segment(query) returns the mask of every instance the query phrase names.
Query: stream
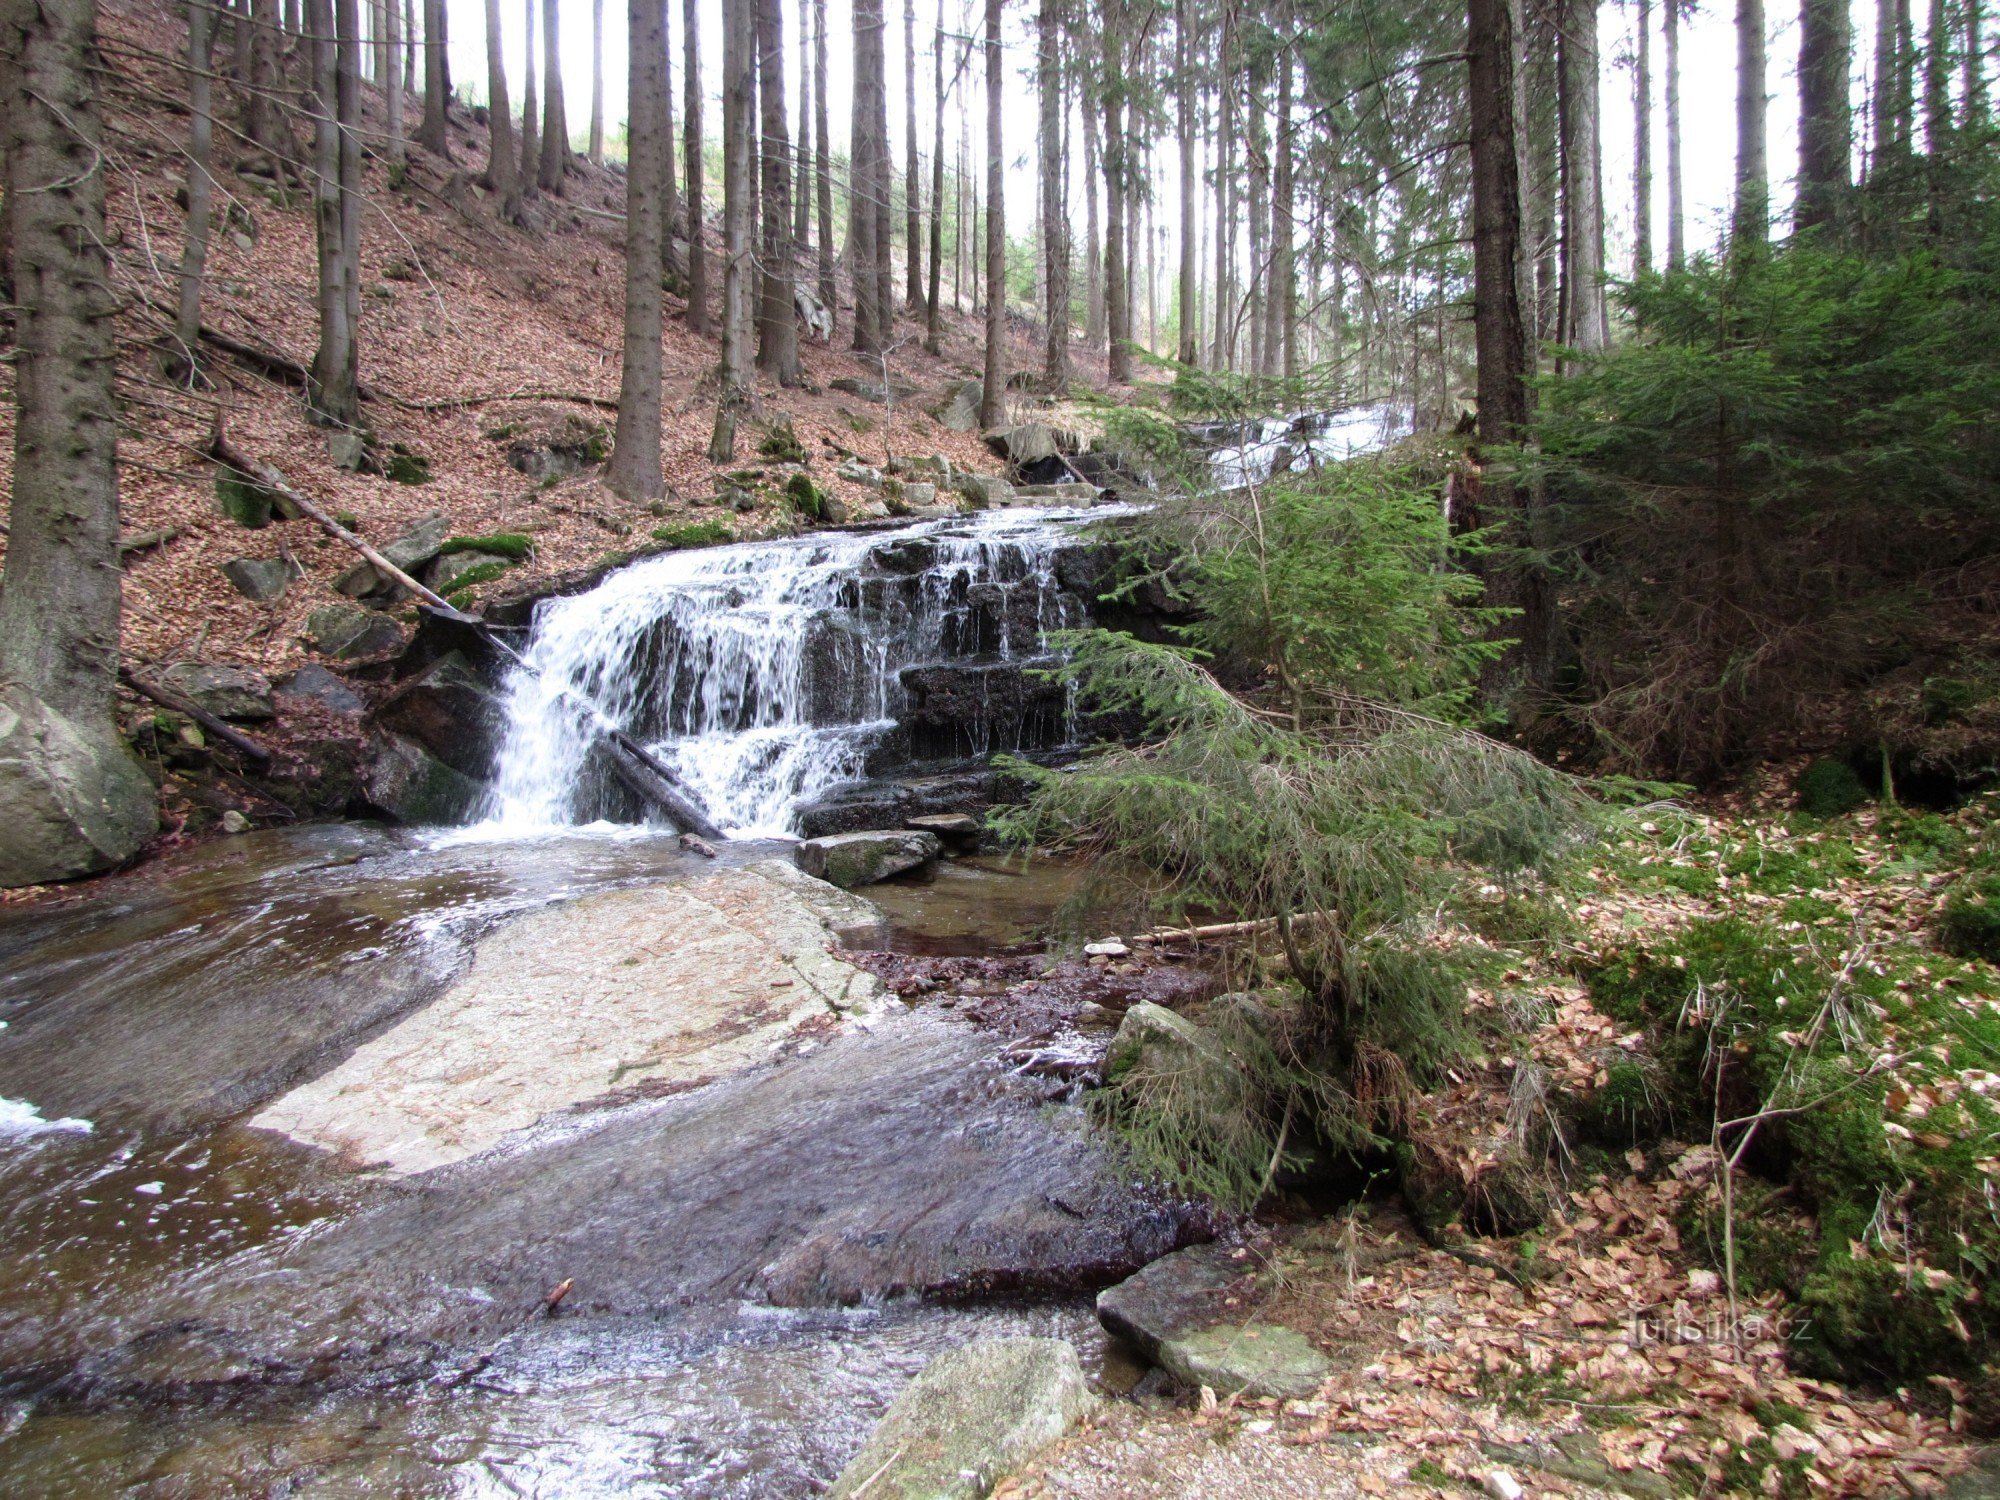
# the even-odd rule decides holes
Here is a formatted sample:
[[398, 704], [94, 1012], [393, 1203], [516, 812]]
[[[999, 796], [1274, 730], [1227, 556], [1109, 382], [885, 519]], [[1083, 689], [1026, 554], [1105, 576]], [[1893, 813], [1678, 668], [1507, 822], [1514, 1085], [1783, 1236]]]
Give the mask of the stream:
[[[1126, 976], [1069, 964], [1028, 1019], [976, 970], [904, 1000], [869, 965], [1036, 952], [1081, 873], [1047, 859], [978, 854], [850, 896], [796, 874], [791, 839], [990, 801], [989, 751], [1060, 755], [1081, 736], [1066, 699], [1039, 677], [1042, 630], [1088, 622], [1075, 515], [1015, 511], [875, 533], [750, 544], [643, 561], [539, 609], [524, 652], [537, 671], [508, 680], [483, 813], [467, 828], [424, 830], [342, 822], [235, 836], [0, 913], [0, 1493], [24, 1496], [790, 1496], [817, 1493], [860, 1446], [881, 1410], [932, 1354], [986, 1334], [1059, 1334], [1114, 1389], [1135, 1376], [1096, 1329], [1090, 1293], [1208, 1229], [1202, 1214], [1128, 1179], [1083, 1119], [1071, 1086], [1014, 1060], [1023, 1030], [1087, 1054], [1146, 984], [1203, 984], [1194, 972]], [[730, 836], [712, 861], [648, 824], [593, 764], [588, 734], [551, 684], [582, 695], [682, 774]]]

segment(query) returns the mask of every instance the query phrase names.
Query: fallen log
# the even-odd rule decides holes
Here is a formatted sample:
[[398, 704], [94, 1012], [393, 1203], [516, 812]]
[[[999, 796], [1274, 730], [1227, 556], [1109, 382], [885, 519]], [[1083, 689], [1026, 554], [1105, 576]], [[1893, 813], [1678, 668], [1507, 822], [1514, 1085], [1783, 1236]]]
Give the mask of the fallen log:
[[1278, 922], [1273, 918], [1212, 924], [1188, 927], [1159, 927], [1130, 939], [1135, 944], [1160, 944], [1178, 942], [1198, 942], [1216, 938], [1257, 934], [1275, 930]]
[[128, 667], [121, 666], [119, 674], [121, 681], [138, 693], [163, 707], [193, 720], [204, 729], [258, 763], [268, 763], [273, 755], [269, 749], [185, 697], [139, 676]]
[[[405, 588], [444, 618], [475, 628], [523, 670], [534, 671], [521, 655], [482, 620], [453, 608], [444, 598], [411, 576], [289, 484], [275, 469], [237, 448], [218, 427], [211, 438], [210, 453], [219, 461], [247, 475], [364, 557], [379, 573]], [[659, 808], [683, 831], [716, 840], [724, 836], [682, 789], [674, 773], [586, 699], [568, 688], [562, 695], [577, 706], [613, 750], [611, 761], [621, 780], [646, 802]]]

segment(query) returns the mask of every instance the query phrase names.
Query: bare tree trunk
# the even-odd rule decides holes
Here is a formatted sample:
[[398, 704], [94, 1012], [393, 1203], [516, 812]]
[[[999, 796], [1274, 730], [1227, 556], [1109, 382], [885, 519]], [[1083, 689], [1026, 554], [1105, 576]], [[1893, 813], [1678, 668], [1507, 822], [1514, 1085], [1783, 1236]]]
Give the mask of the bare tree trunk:
[[387, 132], [387, 159], [393, 172], [402, 168], [406, 158], [403, 91], [400, 70], [401, 46], [399, 0], [382, 0], [381, 16], [384, 24], [385, 44], [382, 58]]
[[796, 316], [793, 297], [795, 272], [790, 195], [792, 172], [785, 99], [782, 0], [755, 0], [759, 64], [759, 103], [763, 140], [761, 159], [762, 188], [761, 299], [757, 364], [785, 387], [796, 387], [801, 380]]
[[703, 95], [700, 64], [698, 0], [683, 0], [685, 97], [683, 128], [688, 263], [687, 327], [698, 336], [712, 332], [708, 311], [708, 260], [704, 246], [704, 200]]
[[797, 92], [798, 102], [795, 165], [793, 242], [803, 276], [806, 250], [811, 241], [813, 139], [811, 110], [812, 94], [810, 0], [798, 0], [798, 55]]
[[873, 105], [870, 95], [880, 71], [872, 63], [872, 49], [880, 47], [883, 23], [882, 0], [856, 0], [854, 7], [853, 66], [853, 102], [851, 123], [848, 250], [850, 255], [855, 312], [852, 348], [859, 353], [874, 353], [884, 346], [878, 265], [881, 254], [877, 241], [879, 219], [873, 199], [877, 179]]
[[536, 66], [537, 44], [537, 23], [536, 0], [524, 0], [525, 24], [525, 72], [521, 132], [520, 180], [524, 197], [536, 197], [540, 155], [540, 109]]
[[880, 322], [878, 339], [885, 349], [894, 339], [894, 320], [897, 302], [893, 253], [894, 220], [893, 203], [894, 164], [889, 142], [886, 58], [886, 10], [875, 32], [872, 54], [873, 71], [871, 92], [873, 155], [873, 182], [871, 194], [877, 217], [875, 240], [876, 307]]
[[1683, 0], [1664, 0], [1665, 42], [1665, 119], [1668, 186], [1667, 228], [1667, 263], [1670, 270], [1679, 270], [1685, 267], [1685, 225], [1680, 108], [1679, 18]]
[[[1524, 441], [1530, 422], [1529, 343], [1521, 293], [1524, 267], [1518, 145], [1515, 140], [1514, 17], [1507, 0], [1468, 0], [1468, 36], [1474, 256], [1474, 318], [1477, 365], [1479, 439], [1494, 449]], [[1516, 563], [1497, 566], [1488, 571], [1488, 603], [1522, 611], [1506, 628], [1519, 639], [1488, 673], [1489, 698], [1502, 696], [1521, 680], [1536, 688], [1553, 679], [1556, 622], [1548, 579], [1538, 567]], [[1528, 523], [1518, 529], [1516, 540], [1533, 545], [1532, 491], [1496, 473], [1487, 474], [1485, 492], [1495, 511]], [[1480, 516], [1477, 520], [1490, 523], [1501, 516]]]
[[[604, 162], [603, 0], [592, 0], [591, 98], [587, 154], [591, 165], [601, 167]], [[628, 117], [628, 137], [632, 128]], [[628, 139], [628, 159], [631, 144]], [[667, 87], [663, 79], [662, 90]]]
[[1046, 334], [1044, 384], [1053, 395], [1067, 395], [1071, 377], [1069, 349], [1071, 320], [1067, 207], [1062, 189], [1061, 159], [1062, 88], [1059, 50], [1062, 24], [1057, 0], [1041, 0], [1038, 18], [1039, 161]]
[[941, 292], [945, 133], [944, 129], [945, 87], [943, 65], [944, 41], [944, 0], [939, 0], [934, 50], [934, 124], [930, 223], [929, 230], [929, 267], [925, 350], [935, 356], [941, 352]]
[[1085, 343], [1092, 350], [1103, 348], [1106, 330], [1106, 303], [1103, 279], [1103, 248], [1099, 212], [1099, 184], [1101, 160], [1097, 103], [1091, 99], [1088, 87], [1080, 83], [1079, 96], [1084, 125], [1085, 148], [1086, 244], [1086, 314]]
[[[418, 92], [417, 54], [420, 33], [415, 0], [402, 0], [403, 11], [404, 53], [402, 63], [405, 99], [417, 97]], [[289, 9], [296, 5], [297, 0], [285, 0]]]
[[360, 259], [362, 198], [360, 168], [362, 118], [359, 67], [362, 50], [359, 21], [359, 0], [334, 0], [338, 38], [336, 90], [339, 143], [339, 155], [340, 275], [350, 337], [346, 383], [354, 393], [353, 409], [358, 422], [359, 406], [358, 350], [360, 315]]
[[1271, 350], [1267, 335], [1269, 265], [1268, 254], [1268, 220], [1271, 196], [1269, 138], [1262, 101], [1268, 96], [1271, 81], [1260, 60], [1253, 60], [1246, 73], [1246, 101], [1248, 117], [1248, 230], [1251, 272], [1249, 290], [1249, 370], [1260, 377], [1271, 373]]
[[628, 133], [626, 187], [625, 304], [620, 392], [613, 451], [606, 472], [607, 485], [630, 503], [651, 500], [665, 494], [661, 462], [663, 297], [660, 272], [665, 234], [664, 192], [671, 180], [670, 122], [667, 113], [668, 77], [663, 0], [628, 0]]
[[1799, 183], [1794, 220], [1797, 231], [1821, 229], [1834, 232], [1843, 219], [1850, 185], [1852, 129], [1849, 83], [1851, 36], [1849, 0], [1802, 0], [1798, 80], [1800, 104], [1799, 151]]
[[213, 13], [209, 0], [189, 0], [189, 98], [191, 117], [186, 222], [180, 277], [173, 363], [195, 377], [199, 370], [199, 340], [205, 267], [210, 235], [213, 145]]
[[1637, 0], [1637, 39], [1634, 74], [1634, 271], [1637, 277], [1650, 274], [1653, 268], [1652, 201], [1653, 182], [1651, 144], [1652, 90], [1650, 43], [1652, 0]]
[[818, 224], [818, 273], [820, 297], [831, 317], [837, 317], [837, 291], [835, 279], [834, 217], [831, 179], [830, 140], [827, 95], [827, 51], [826, 0], [813, 0], [815, 42], [813, 83], [815, 135], [814, 158], [816, 208]]
[[339, 57], [334, 0], [307, 0], [313, 86], [314, 143], [312, 180], [317, 253], [317, 304], [320, 337], [310, 372], [309, 405], [317, 421], [350, 428], [359, 422], [357, 348], [346, 295], [343, 196], [343, 131], [339, 111]]
[[1214, 369], [1223, 370], [1235, 369], [1234, 228], [1234, 83], [1236, 14], [1234, 0], [1225, 0], [1217, 70], [1218, 86], [1216, 145], [1216, 259], [1214, 299]]
[[[386, 14], [387, 6], [386, 0], [367, 0], [367, 14], [370, 22], [372, 47], [363, 54], [373, 65], [372, 81], [383, 86], [388, 76], [392, 54]], [[250, 0], [242, 0], [247, 27], [250, 15]]]
[[15, 422], [8, 550], [0, 580], [0, 823], [0, 887], [67, 878], [118, 863], [135, 853], [156, 828], [153, 790], [118, 734], [114, 710], [121, 618], [116, 447], [114, 305], [105, 250], [105, 181], [95, 80], [107, 71], [96, 45], [94, 4], [87, 0], [45, 0], [9, 7], [0, 23], [0, 72], [4, 72], [7, 211], [13, 233]]
[[1738, 51], [1736, 194], [1731, 230], [1732, 247], [1763, 247], [1768, 237], [1769, 199], [1766, 141], [1766, 47], [1763, 0], [1738, 0], [1736, 20]]
[[489, 157], [485, 177], [486, 184], [499, 200], [501, 218], [518, 224], [520, 216], [519, 178], [501, 36], [499, 0], [485, 0], [486, 41], [489, 105]]
[[735, 456], [737, 418], [749, 406], [752, 390], [752, 191], [754, 123], [750, 112], [755, 70], [755, 27], [751, 0], [725, 0], [722, 11], [723, 39], [723, 85], [724, 217], [721, 390], [708, 456], [713, 463], [729, 462]]
[[559, 50], [559, 0], [542, 0], [544, 25], [544, 111], [538, 179], [539, 185], [545, 192], [560, 193], [569, 162], [570, 151]]
[[1175, 0], [1175, 56], [1179, 165], [1180, 241], [1178, 300], [1179, 337], [1176, 358], [1184, 365], [1194, 365], [1199, 359], [1198, 266], [1196, 243], [1195, 92], [1189, 30], [1192, 23], [1190, 0]]
[[1961, 17], [1963, 32], [1961, 51], [1961, 126], [1969, 135], [1983, 132], [1989, 123], [1986, 69], [1987, 50], [1982, 0], [1961, 0]]
[[446, 0], [423, 0], [425, 68], [424, 110], [418, 133], [418, 144], [433, 155], [450, 161], [447, 108], [450, 89], [447, 58]]
[[987, 262], [986, 345], [980, 421], [983, 428], [997, 427], [1003, 415], [1006, 377], [1005, 340], [1005, 240], [1003, 199], [1004, 177], [1004, 149], [1002, 139], [1002, 92], [1004, 80], [1001, 34], [1002, 0], [985, 0], [985, 42], [987, 106], [987, 206], [986, 247]]
[[278, 103], [281, 87], [278, 63], [278, 23], [275, 0], [258, 0], [254, 7], [245, 0], [246, 15], [239, 24], [239, 33], [248, 39], [247, 84], [243, 91], [243, 129], [251, 142], [279, 163], [294, 163], [299, 157]]
[[1604, 257], [1598, 95], [1597, 0], [1567, 0], [1558, 37], [1560, 148], [1562, 184], [1563, 291], [1566, 315], [1561, 339], [1571, 346], [1586, 351], [1602, 349], [1609, 343], [1608, 316], [1603, 287]]
[[905, 202], [907, 305], [914, 316], [925, 314], [923, 290], [921, 217], [922, 197], [917, 127], [916, 83], [915, 0], [904, 0], [906, 133]]
[[1296, 379], [1300, 372], [1297, 321], [1297, 273], [1295, 243], [1295, 197], [1294, 180], [1295, 124], [1293, 117], [1293, 65], [1290, 9], [1287, 5], [1285, 45], [1279, 60], [1280, 74], [1274, 198], [1274, 340], [1280, 348], [1280, 369], [1285, 379]]

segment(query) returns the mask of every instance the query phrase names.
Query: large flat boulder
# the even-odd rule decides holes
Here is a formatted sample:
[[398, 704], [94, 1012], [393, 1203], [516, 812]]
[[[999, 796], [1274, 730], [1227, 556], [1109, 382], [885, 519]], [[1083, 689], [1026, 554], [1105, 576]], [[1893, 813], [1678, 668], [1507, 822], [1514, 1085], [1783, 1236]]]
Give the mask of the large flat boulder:
[[161, 684], [219, 718], [248, 722], [268, 720], [276, 716], [270, 683], [262, 674], [250, 669], [194, 662], [180, 662], [165, 669], [160, 675]]
[[827, 1494], [835, 1500], [973, 1500], [987, 1493], [996, 1481], [1063, 1436], [1095, 1405], [1073, 1347], [1065, 1340], [1036, 1338], [979, 1339], [936, 1357], [891, 1406], [865, 1447], [842, 1471]]
[[157, 827], [154, 790], [124, 744], [111, 736], [90, 734], [19, 686], [0, 684], [0, 888], [71, 878], [115, 865], [135, 854]]
[[795, 847], [794, 859], [804, 873], [843, 889], [871, 884], [931, 863], [942, 855], [942, 842], [933, 832], [904, 829], [843, 833], [804, 841]]
[[762, 1059], [800, 1027], [865, 1009], [878, 995], [877, 981], [827, 951], [841, 925], [855, 920], [852, 899], [808, 882], [776, 861], [676, 884], [603, 892], [514, 917], [481, 938], [469, 967], [438, 1000], [358, 1049], [342, 1065], [266, 1106], [253, 1123], [399, 1173], [422, 1172], [470, 1156], [544, 1117], [602, 1095], [666, 1089], [729, 1074]]
[[1332, 1373], [1330, 1362], [1299, 1332], [1275, 1324], [1250, 1322], [1241, 1324], [1220, 1324], [1174, 1336], [1162, 1343], [1158, 1363], [1189, 1387], [1205, 1387], [1223, 1396], [1238, 1394], [1254, 1398], [1309, 1399]]

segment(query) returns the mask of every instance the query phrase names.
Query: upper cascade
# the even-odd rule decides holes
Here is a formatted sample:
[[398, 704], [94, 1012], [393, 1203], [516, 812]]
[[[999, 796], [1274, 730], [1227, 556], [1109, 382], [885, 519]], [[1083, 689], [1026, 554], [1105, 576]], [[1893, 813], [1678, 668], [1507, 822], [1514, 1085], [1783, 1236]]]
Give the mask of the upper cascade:
[[[523, 660], [504, 685], [505, 725], [484, 832], [510, 837], [601, 821], [634, 822], [640, 815], [593, 755], [600, 734], [586, 719], [591, 709], [644, 744], [673, 771], [726, 835], [743, 838], [789, 836], [798, 804], [892, 764], [1061, 746], [1072, 733], [1066, 697], [989, 688], [1046, 658], [1045, 632], [1089, 623], [1089, 579], [1059, 577], [1061, 558], [1089, 550], [1076, 536], [1083, 512], [1012, 508], [870, 533], [822, 534], [666, 554], [625, 567], [588, 592], [545, 601], [537, 610]], [[949, 719], [920, 712], [942, 665], [970, 668], [948, 693]]]

